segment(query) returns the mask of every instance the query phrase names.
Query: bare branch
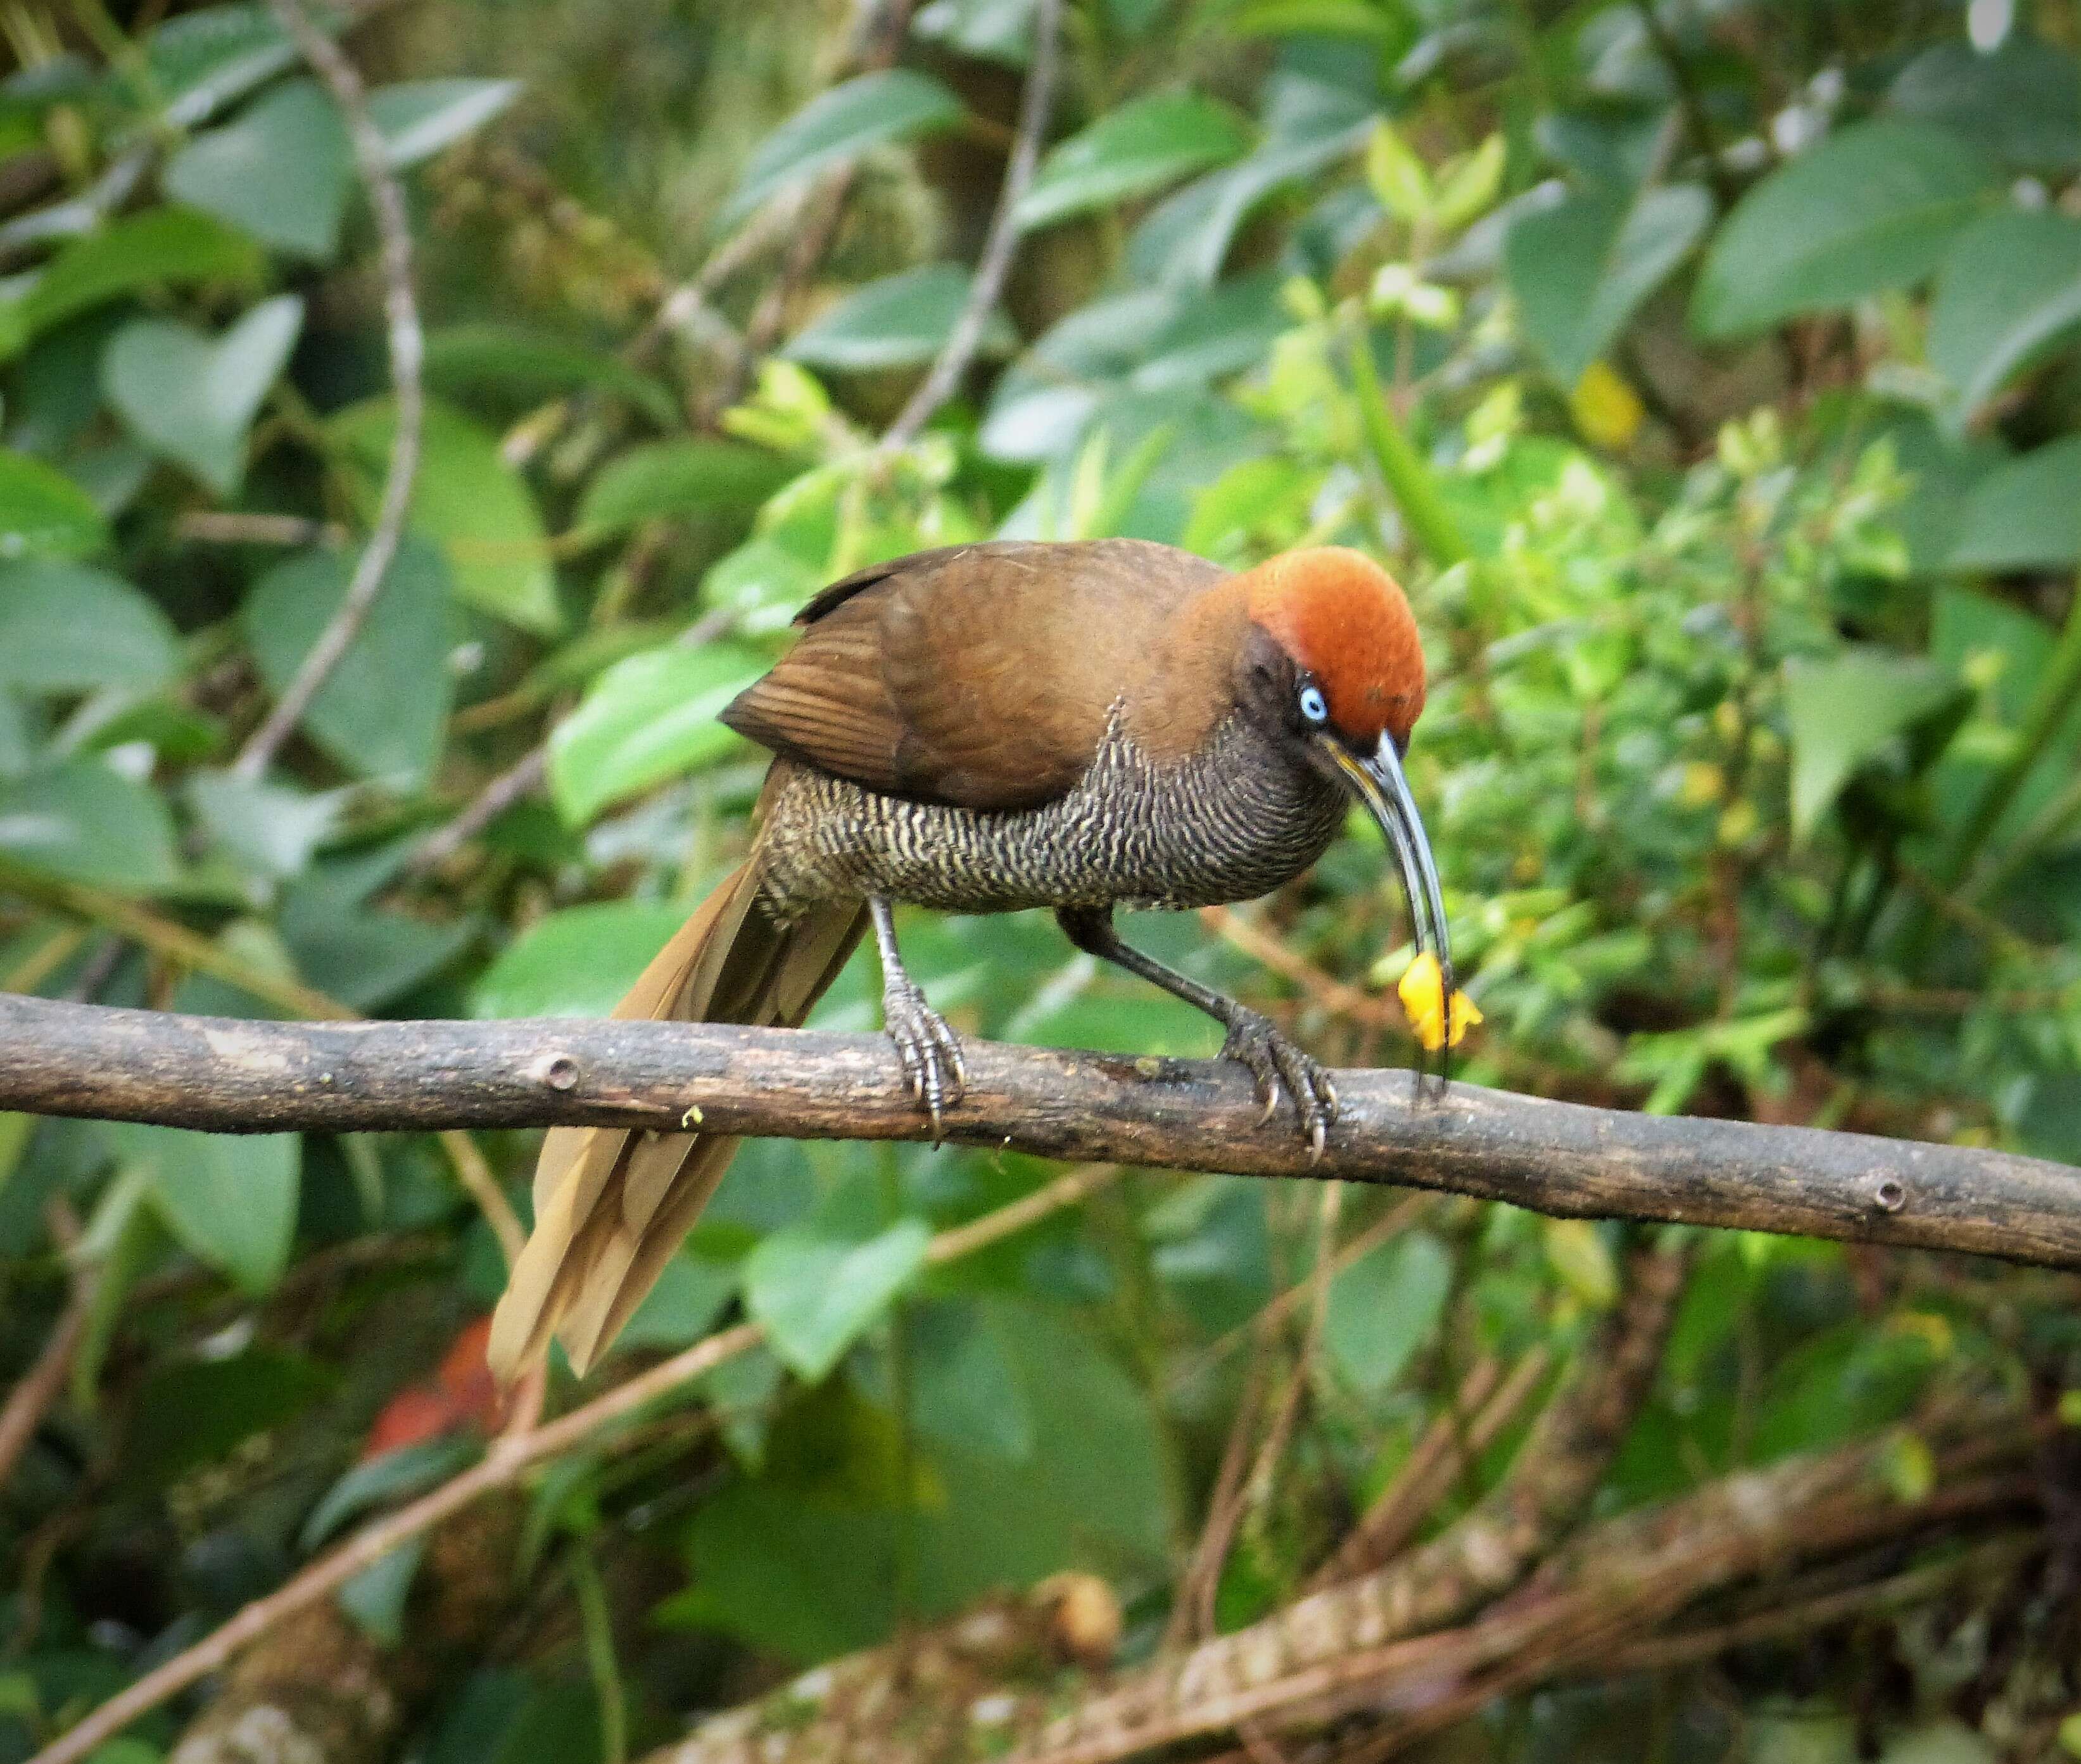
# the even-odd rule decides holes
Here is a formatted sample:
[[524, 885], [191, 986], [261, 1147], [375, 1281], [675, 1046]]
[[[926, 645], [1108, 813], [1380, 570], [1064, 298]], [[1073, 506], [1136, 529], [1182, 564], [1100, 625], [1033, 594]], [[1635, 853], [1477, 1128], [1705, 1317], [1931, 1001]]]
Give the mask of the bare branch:
[[[2065, 1268], [2081, 1268], [2081, 1185], [2069, 1167], [2013, 1153], [1734, 1121], [1642, 1116], [1454, 1084], [1444, 1101], [1413, 1102], [1411, 1075], [1392, 1070], [1339, 1072], [1342, 1114], [1320, 1162], [1285, 1125], [1262, 1125], [1249, 1077], [1231, 1063], [1145, 1059], [970, 1042], [968, 1097], [945, 1120], [948, 1139], [1056, 1158], [1272, 1177], [1339, 1178], [1448, 1190], [1569, 1217], [1628, 1217], [1990, 1255]], [[923, 1141], [932, 1129], [910, 1103], [893, 1052], [882, 1037], [710, 1025], [571, 1020], [332, 1024], [213, 1019], [0, 996], [0, 1109], [146, 1121], [220, 1131], [436, 1130], [590, 1123], [674, 1129], [698, 1122], [734, 1135]]]
[[234, 776], [250, 781], [260, 777], [351, 646], [379, 596], [402, 537], [418, 469], [423, 415], [423, 335], [413, 288], [412, 243], [403, 191], [389, 163], [389, 149], [369, 112], [364, 82], [347, 54], [307, 16], [301, 0], [269, 0], [277, 19], [331, 93], [347, 127], [359, 172], [369, 193], [379, 234], [395, 410], [392, 447], [376, 522], [337, 611], [271, 711], [246, 743], [231, 767]]
[[892, 453], [909, 444], [956, 388], [973, 357], [1009, 272], [1019, 234], [1015, 213], [1032, 178], [1051, 107], [1059, 44], [1061, 0], [1040, 0], [1034, 11], [1032, 57], [1024, 86], [1016, 133], [994, 217], [968, 295], [945, 343], [927, 374], [881, 440], [881, 451]]

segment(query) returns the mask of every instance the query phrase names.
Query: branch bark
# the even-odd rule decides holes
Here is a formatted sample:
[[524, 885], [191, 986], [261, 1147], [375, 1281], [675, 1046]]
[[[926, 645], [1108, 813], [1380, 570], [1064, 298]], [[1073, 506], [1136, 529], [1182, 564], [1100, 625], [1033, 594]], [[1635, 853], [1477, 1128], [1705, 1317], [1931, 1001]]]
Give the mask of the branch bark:
[[[1558, 1217], [1626, 1217], [1988, 1255], [2063, 1268], [2081, 1268], [2081, 1185], [2066, 1165], [1999, 1151], [1738, 1122], [1634, 1115], [1454, 1084], [1444, 1101], [1414, 1103], [1410, 1075], [1388, 1070], [1339, 1072], [1341, 1117], [1318, 1163], [1286, 1124], [1262, 1125], [1249, 1078], [1233, 1064], [1012, 1047], [977, 1041], [968, 1046], [968, 1095], [945, 1121], [948, 1139], [1054, 1158], [1273, 1177], [1383, 1181], [1501, 1200]], [[893, 1052], [881, 1037], [718, 1025], [561, 1020], [456, 1022], [288, 1023], [208, 1018], [0, 996], [0, 1109], [150, 1122], [214, 1131], [407, 1130], [595, 1123], [664, 1129], [693, 1124], [744, 1136], [923, 1141], [931, 1126], [910, 1102]]]

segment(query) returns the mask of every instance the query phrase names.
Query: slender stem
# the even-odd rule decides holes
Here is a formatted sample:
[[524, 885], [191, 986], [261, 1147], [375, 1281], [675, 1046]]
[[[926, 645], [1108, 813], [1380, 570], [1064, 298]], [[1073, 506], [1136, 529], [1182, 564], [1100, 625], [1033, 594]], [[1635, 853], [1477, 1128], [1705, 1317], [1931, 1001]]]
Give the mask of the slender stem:
[[404, 194], [389, 162], [389, 149], [371, 114], [363, 81], [345, 53], [309, 18], [301, 0], [269, 0], [275, 17], [332, 95], [346, 122], [359, 172], [368, 192], [379, 234], [395, 415], [391, 449], [376, 519], [337, 610], [280, 698], [233, 761], [232, 774], [249, 781], [260, 777], [359, 635], [380, 593], [403, 536], [418, 463], [423, 417], [423, 334], [413, 288], [412, 242]]
[[966, 300], [938, 358], [879, 444], [883, 453], [894, 452], [909, 444], [958, 385], [980, 344], [1011, 266], [1019, 235], [1015, 213], [1032, 178], [1051, 107], [1057, 56], [1062, 0], [1038, 0], [1032, 19], [1033, 51], [1022, 95], [1016, 132], [992, 221]]

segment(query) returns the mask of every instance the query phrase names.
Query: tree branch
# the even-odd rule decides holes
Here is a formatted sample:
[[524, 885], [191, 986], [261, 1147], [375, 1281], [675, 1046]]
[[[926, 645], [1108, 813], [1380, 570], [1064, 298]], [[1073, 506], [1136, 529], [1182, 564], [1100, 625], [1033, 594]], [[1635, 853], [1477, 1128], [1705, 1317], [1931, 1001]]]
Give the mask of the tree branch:
[[[1273, 1177], [1385, 1181], [1501, 1200], [1557, 1216], [1627, 1217], [1985, 1254], [2066, 1268], [2081, 1267], [2081, 1186], [2068, 1166], [2004, 1152], [1740, 1122], [1635, 1115], [1455, 1084], [1444, 1101], [1413, 1103], [1411, 1075], [1388, 1070], [1339, 1072], [1341, 1117], [1318, 1163], [1289, 1124], [1262, 1125], [1249, 1077], [1234, 1065], [971, 1043], [967, 1097], [945, 1120], [948, 1139], [1050, 1157]], [[559, 1020], [458, 1022], [290, 1023], [210, 1018], [70, 1004], [0, 996], [0, 1109], [149, 1122], [217, 1131], [434, 1130], [591, 1123], [809, 1139], [926, 1140], [932, 1127], [910, 1101], [894, 1054], [882, 1037], [711, 1025]]]
[[364, 82], [348, 57], [306, 15], [302, 0], [270, 0], [275, 16], [332, 95], [347, 126], [358, 170], [368, 192], [379, 234], [395, 413], [391, 450], [376, 521], [336, 612], [272, 709], [246, 743], [232, 765], [233, 775], [250, 781], [259, 778], [359, 634], [383, 587], [403, 534], [418, 469], [423, 409], [423, 335], [412, 283], [412, 242], [404, 194], [389, 162], [389, 149], [370, 112]]

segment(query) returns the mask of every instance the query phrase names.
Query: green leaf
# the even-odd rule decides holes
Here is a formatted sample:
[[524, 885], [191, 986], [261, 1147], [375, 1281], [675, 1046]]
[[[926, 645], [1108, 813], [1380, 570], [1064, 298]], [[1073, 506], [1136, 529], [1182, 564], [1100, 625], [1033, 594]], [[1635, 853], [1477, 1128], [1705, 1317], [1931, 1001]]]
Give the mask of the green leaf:
[[124, 1122], [111, 1128], [122, 1161], [145, 1171], [155, 1210], [171, 1234], [193, 1253], [226, 1273], [245, 1290], [257, 1295], [268, 1291], [286, 1266], [294, 1234], [301, 1183], [301, 1141], [300, 1135], [214, 1135]]
[[170, 621], [150, 600], [127, 582], [86, 566], [52, 559], [0, 564], [0, 684], [31, 692], [81, 692], [107, 688], [147, 693], [174, 679], [180, 666], [179, 639]]
[[2081, 166], [2081, 69], [2072, 54], [2034, 36], [2020, 22], [1991, 52], [1957, 38], [1931, 45], [1902, 69], [1886, 96], [1887, 107], [1899, 114], [1944, 127], [1983, 146], [2019, 169], [2066, 173]]
[[934, 0], [918, 11], [911, 28], [921, 40], [938, 43], [959, 54], [1021, 68], [1031, 60], [1034, 0]]
[[292, 785], [266, 780], [248, 780], [227, 771], [196, 771], [185, 779], [188, 802], [216, 848], [242, 867], [261, 877], [281, 879], [306, 870], [316, 848], [334, 834], [347, 808], [350, 789], [313, 794]]
[[1031, 1459], [1036, 1446], [1033, 1413], [988, 1309], [967, 1302], [923, 1305], [907, 1320], [906, 1345], [912, 1417], [920, 1434], [971, 1452], [986, 1454], [1017, 1463]]
[[471, 994], [471, 1013], [481, 1019], [544, 1016], [606, 1017], [686, 918], [685, 908], [656, 902], [622, 901], [582, 904], [550, 913], [532, 924], [502, 951], [478, 979]]
[[[245, 1439], [290, 1421], [326, 1391], [333, 1381], [322, 1365], [299, 1354], [256, 1345], [220, 1359], [179, 1359], [147, 1375], [137, 1390], [137, 1404], [122, 1443], [127, 1470], [153, 1485], [163, 1487], [198, 1466], [221, 1461]], [[146, 1135], [173, 1130], [140, 1128]]]
[[1884, 119], [1858, 124], [1829, 137], [1776, 171], [1743, 198], [1714, 238], [1695, 291], [1692, 322], [1707, 337], [1726, 338], [1759, 332], [1796, 314], [1843, 305], [1874, 293], [1916, 282], [1933, 270], [1987, 198], [1999, 174], [1971, 142], [1937, 128]]
[[[438, 756], [454, 685], [446, 659], [451, 648], [448, 575], [439, 554], [425, 545], [410, 541], [399, 548], [362, 628], [305, 714], [304, 725], [317, 743], [350, 770], [411, 789], [424, 782]], [[286, 691], [343, 599], [354, 563], [348, 554], [319, 549], [292, 558], [272, 569], [255, 585], [242, 610], [241, 622], [265, 683], [276, 697]]]
[[395, 1448], [351, 1467], [322, 1496], [305, 1520], [297, 1541], [305, 1552], [316, 1550], [355, 1518], [425, 1490], [454, 1475], [478, 1455], [478, 1444], [467, 1437], [439, 1437]]
[[[919, 365], [935, 359], [949, 337], [969, 296], [973, 277], [963, 265], [936, 263], [865, 283], [797, 334], [783, 352], [793, 359], [823, 369], [860, 372]], [[998, 353], [1015, 347], [1017, 338], [1003, 314], [994, 310], [985, 326], [983, 347]]]
[[1433, 1235], [1417, 1230], [1398, 1236], [1339, 1271], [1331, 1280], [1323, 1337], [1333, 1362], [1350, 1386], [1364, 1395], [1377, 1396], [1390, 1387], [1440, 1318], [1452, 1282], [1451, 1255]]
[[178, 322], [158, 319], [133, 320], [112, 339], [103, 358], [103, 391], [134, 434], [152, 451], [187, 466], [221, 495], [231, 496], [242, 481], [246, 438], [254, 416], [286, 364], [302, 324], [303, 302], [295, 296], [283, 296], [260, 303], [214, 341]]
[[337, 250], [342, 220], [355, 174], [347, 129], [329, 95], [312, 80], [297, 80], [278, 86], [259, 99], [232, 122], [195, 137], [170, 160], [162, 179], [168, 195], [201, 209], [284, 252], [318, 261], [330, 260]]
[[1617, 1268], [1604, 1237], [1593, 1221], [1563, 1219], [1542, 1221], [1541, 1231], [1548, 1263], [1575, 1297], [1594, 1309], [1607, 1309], [1616, 1301], [1620, 1286]]
[[107, 526], [97, 505], [82, 488], [44, 462], [11, 449], [0, 449], [0, 559], [16, 559], [31, 556], [74, 557], [99, 550], [108, 539]]
[[250, 238], [196, 210], [170, 206], [152, 207], [78, 239], [60, 252], [25, 293], [0, 309], [0, 335], [11, 347], [0, 345], [0, 356], [12, 353], [26, 340], [74, 315], [123, 296], [163, 286], [221, 283], [243, 286], [258, 283], [265, 265], [262, 250]]
[[736, 518], [746, 526], [757, 509], [797, 474], [797, 465], [766, 449], [729, 440], [694, 437], [655, 442], [627, 449], [595, 475], [579, 507], [574, 525], [591, 538], [612, 533], [651, 520], [720, 515]]
[[179, 128], [194, 128], [297, 60], [297, 52], [263, 4], [219, 4], [174, 17], [158, 25], [145, 40], [145, 55], [164, 106], [165, 120]]
[[[503, 621], [540, 634], [554, 634], [562, 625], [546, 534], [532, 490], [501, 457], [495, 438], [452, 407], [429, 400], [426, 410], [421, 462], [410, 510], [413, 529], [439, 544], [446, 558], [456, 597]], [[362, 470], [357, 489], [365, 513], [373, 515], [395, 430], [394, 407], [388, 398], [356, 404], [332, 417], [326, 426], [328, 440]]]
[[782, 187], [817, 171], [849, 160], [872, 146], [949, 127], [965, 114], [960, 99], [941, 82], [909, 69], [897, 68], [862, 74], [821, 94], [767, 136], [750, 154], [741, 184], [719, 218], [725, 227], [737, 225]]
[[1617, 192], [1602, 190], [1572, 193], [1552, 206], [1524, 212], [1511, 227], [1505, 242], [1505, 267], [1527, 335], [1562, 385], [1572, 387], [1592, 362], [1604, 356], [1633, 312], [1671, 274], [1702, 235], [1712, 217], [1711, 199], [1700, 186], [1680, 185], [1646, 191], [1631, 202]]
[[715, 720], [720, 710], [764, 670], [764, 659], [751, 651], [724, 643], [696, 648], [667, 646], [629, 657], [599, 676], [576, 710], [557, 726], [549, 739], [549, 777], [552, 796], [568, 823], [583, 826], [607, 805], [672, 777], [711, 762], [739, 747], [741, 738]]
[[369, 95], [369, 115], [385, 139], [393, 170], [406, 170], [466, 137], [503, 112], [518, 98], [522, 89], [519, 82], [491, 78], [450, 78], [398, 83], [381, 88]]
[[1050, 149], [1015, 212], [1021, 229], [1040, 227], [1113, 203], [1148, 195], [1196, 171], [1237, 158], [1250, 149], [1252, 137], [1246, 124], [1228, 105], [1188, 91], [1136, 99], [1108, 112], [1083, 131]]
[[788, 1228], [766, 1237], [746, 1260], [744, 1274], [746, 1302], [750, 1314], [766, 1325], [771, 1345], [780, 1358], [807, 1382], [820, 1382], [858, 1337], [879, 1319], [922, 1269], [931, 1234], [927, 1227], [917, 1219], [904, 1219], [865, 1243], [854, 1243], [816, 1236], [806, 1228]]
[[1969, 422], [2015, 373], [2038, 360], [2081, 327], [2081, 222], [2054, 211], [2002, 210], [1978, 221], [1960, 235], [1943, 265], [1930, 315], [1928, 347], [1931, 364], [1949, 380], [1959, 394], [1958, 421]]
[[0, 850], [36, 869], [73, 879], [140, 894], [171, 886], [179, 877], [172, 818], [158, 794], [125, 777], [98, 759], [81, 758], [15, 780], [0, 781]]
[[2003, 570], [2069, 567], [2081, 560], [2081, 436], [2067, 436], [2021, 457], [2005, 461], [1982, 475], [1967, 494], [1960, 518], [1957, 543], [1946, 563], [1953, 570]]
[[1805, 839], [1853, 774], [1951, 696], [1953, 688], [1939, 671], [1922, 660], [1871, 647], [1849, 647], [1829, 660], [1788, 664], [1785, 672], [1785, 703], [1791, 747], [1791, 813], [1795, 840]]
[[620, 1347], [630, 1349], [647, 1348], [676, 1351], [692, 1345], [705, 1335], [738, 1289], [739, 1278], [736, 1266], [706, 1260], [683, 1250], [666, 1264], [657, 1282], [617, 1338]]
[[341, 1586], [336, 1596], [341, 1609], [359, 1628], [380, 1646], [396, 1648], [403, 1640], [406, 1606], [426, 1541], [418, 1535], [394, 1547]]
[[614, 356], [548, 330], [477, 322], [448, 326], [434, 332], [427, 338], [424, 367], [427, 383], [438, 389], [453, 391], [495, 386], [532, 399], [588, 388], [624, 398], [661, 427], [675, 427], [681, 422], [680, 409], [671, 391], [657, 378], [634, 369]]

